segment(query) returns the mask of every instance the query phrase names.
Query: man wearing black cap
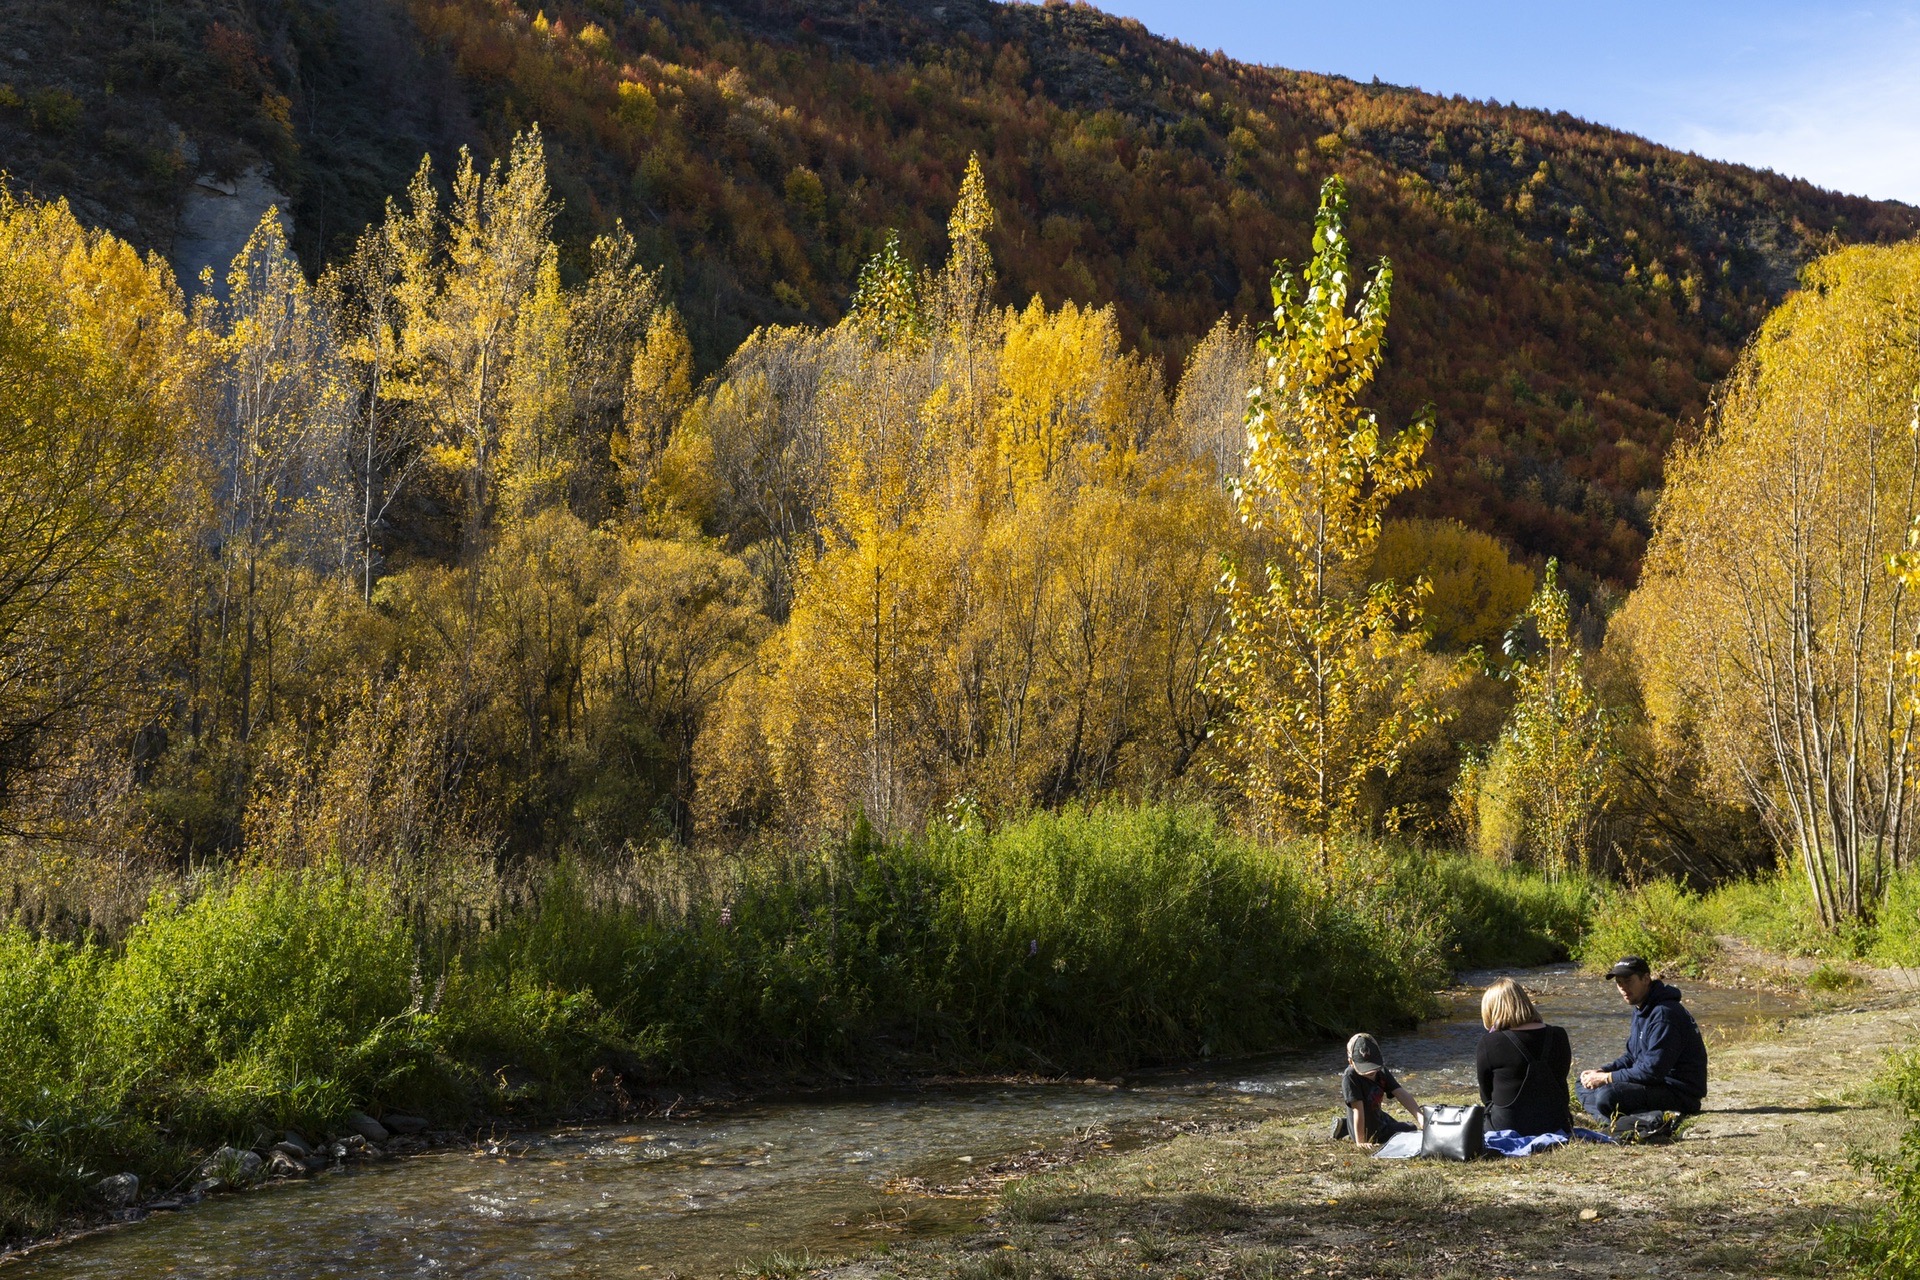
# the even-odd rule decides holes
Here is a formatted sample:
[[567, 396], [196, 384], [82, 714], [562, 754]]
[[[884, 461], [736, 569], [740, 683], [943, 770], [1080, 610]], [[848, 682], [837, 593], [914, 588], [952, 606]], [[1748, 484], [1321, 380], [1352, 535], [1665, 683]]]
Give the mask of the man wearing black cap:
[[1699, 1029], [1677, 989], [1652, 977], [1646, 959], [1628, 955], [1613, 965], [1608, 974], [1633, 1009], [1626, 1053], [1604, 1067], [1581, 1072], [1576, 1092], [1584, 1109], [1604, 1121], [1618, 1114], [1675, 1111], [1685, 1114], [1698, 1113], [1707, 1090], [1707, 1055]]

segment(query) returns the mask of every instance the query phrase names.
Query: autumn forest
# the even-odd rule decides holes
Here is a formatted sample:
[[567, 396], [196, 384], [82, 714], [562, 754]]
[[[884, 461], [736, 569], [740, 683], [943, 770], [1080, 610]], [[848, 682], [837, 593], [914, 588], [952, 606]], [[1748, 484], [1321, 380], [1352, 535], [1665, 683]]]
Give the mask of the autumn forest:
[[[118, 14], [62, 49], [71, 84], [0, 83], [0, 130], [14, 168], [0, 200], [0, 1103], [0, 1238], [33, 1238], [97, 1215], [105, 1166], [178, 1181], [231, 1141], [405, 1107], [444, 1122], [633, 1114], [640, 1087], [723, 1072], [783, 1083], [981, 1071], [1089, 1072], [1272, 1048], [1421, 1018], [1453, 971], [1632, 951], [1702, 973], [1730, 935], [1797, 955], [1920, 962], [1914, 747], [1920, 723], [1920, 213], [1671, 152], [1567, 117], [1230, 63], [1077, 5], [519, 4], [496, 0], [222, 6], [208, 1]], [[282, 197], [220, 269], [181, 279], [155, 230], [193, 167], [273, 176]], [[197, 136], [140, 130], [131, 112], [174, 112]]]

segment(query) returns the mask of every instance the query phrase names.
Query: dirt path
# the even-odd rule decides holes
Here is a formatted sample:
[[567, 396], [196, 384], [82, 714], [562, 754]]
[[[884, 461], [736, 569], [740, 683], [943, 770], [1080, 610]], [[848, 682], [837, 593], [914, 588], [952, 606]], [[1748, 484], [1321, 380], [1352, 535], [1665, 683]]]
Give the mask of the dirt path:
[[1895, 1142], [1900, 1122], [1870, 1085], [1891, 1049], [1920, 1044], [1920, 998], [1903, 979], [1865, 987], [1846, 1004], [1782, 1024], [1714, 1054], [1710, 1106], [1671, 1147], [1577, 1147], [1530, 1159], [1459, 1165], [1379, 1161], [1324, 1138], [1325, 1121], [1272, 1123], [1235, 1132], [1184, 1136], [1144, 1151], [1093, 1160], [1012, 1184], [982, 1222], [982, 1234], [951, 1244], [907, 1247], [816, 1273], [851, 1280], [891, 1277], [1228, 1277], [1239, 1280], [1273, 1277], [1750, 1276], [1825, 1275], [1815, 1254], [1824, 1224], [1873, 1201], [1872, 1178], [1849, 1161], [1850, 1153], [1885, 1150]]

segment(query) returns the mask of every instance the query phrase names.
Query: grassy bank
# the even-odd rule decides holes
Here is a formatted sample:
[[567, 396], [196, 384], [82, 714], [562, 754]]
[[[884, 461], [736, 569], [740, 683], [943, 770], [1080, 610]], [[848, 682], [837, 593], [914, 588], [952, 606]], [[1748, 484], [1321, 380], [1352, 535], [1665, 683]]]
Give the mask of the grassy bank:
[[1905, 1117], [1908, 1125], [1897, 1150], [1860, 1152], [1856, 1162], [1874, 1175], [1885, 1198], [1868, 1214], [1843, 1219], [1827, 1229], [1825, 1257], [1864, 1277], [1920, 1277], [1920, 1052], [1911, 1049], [1895, 1054], [1879, 1087]]
[[377, 877], [344, 869], [241, 869], [155, 898], [141, 922], [113, 946], [49, 942], [16, 925], [0, 932], [0, 1220], [8, 1237], [41, 1232], [87, 1207], [99, 1176], [128, 1169], [161, 1186], [186, 1176], [199, 1152], [289, 1126], [325, 1133], [351, 1108], [422, 1112], [446, 1124], [485, 1115], [541, 1116], [616, 1099], [649, 1082], [743, 1076], [764, 1082], [952, 1070], [1108, 1071], [1132, 1064], [1245, 1052], [1417, 1018], [1451, 966], [1554, 959], [1576, 940], [1590, 891], [1469, 862], [1349, 850], [1330, 874], [1293, 852], [1249, 845], [1194, 810], [1112, 808], [1034, 818], [995, 832], [945, 830], [893, 844], [863, 834], [809, 854], [592, 872], [567, 864], [499, 896], [486, 912], [440, 910]]
[[1734, 937], [1761, 951], [1793, 960], [1819, 962], [1806, 977], [1813, 987], [1850, 982], [1845, 966], [1854, 962], [1893, 967], [1920, 966], [1920, 873], [1895, 874], [1872, 919], [1836, 929], [1822, 928], [1804, 879], [1792, 871], [1725, 885], [1697, 894], [1667, 880], [1601, 893], [1577, 947], [1577, 958], [1590, 968], [1601, 968], [1622, 954], [1641, 954], [1670, 973], [1699, 978], [1712, 971], [1721, 960], [1721, 938]]

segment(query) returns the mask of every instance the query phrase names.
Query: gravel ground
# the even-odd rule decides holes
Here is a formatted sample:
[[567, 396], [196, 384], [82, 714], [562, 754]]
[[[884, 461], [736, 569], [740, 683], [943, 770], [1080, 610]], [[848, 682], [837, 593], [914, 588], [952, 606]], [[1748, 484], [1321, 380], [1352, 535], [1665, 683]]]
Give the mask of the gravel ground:
[[1858, 991], [1715, 1053], [1709, 1109], [1668, 1146], [1578, 1146], [1531, 1159], [1458, 1165], [1380, 1161], [1324, 1138], [1325, 1120], [1271, 1123], [1232, 1131], [1188, 1134], [1124, 1155], [1097, 1154], [1009, 1182], [984, 1203], [980, 1234], [950, 1242], [885, 1249], [857, 1262], [822, 1267], [808, 1259], [769, 1259], [761, 1274], [880, 1280], [887, 1278], [1274, 1277], [1724, 1276], [1757, 1277], [1827, 1274], [1816, 1253], [1824, 1224], [1872, 1205], [1876, 1192], [1852, 1157], [1891, 1147], [1900, 1121], [1871, 1085], [1889, 1050], [1920, 1043], [1920, 994], [1897, 975], [1875, 974]]

